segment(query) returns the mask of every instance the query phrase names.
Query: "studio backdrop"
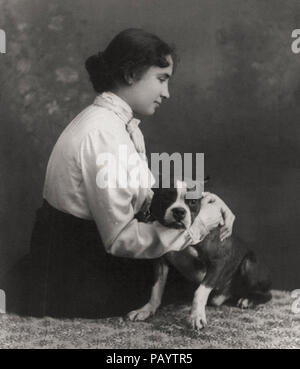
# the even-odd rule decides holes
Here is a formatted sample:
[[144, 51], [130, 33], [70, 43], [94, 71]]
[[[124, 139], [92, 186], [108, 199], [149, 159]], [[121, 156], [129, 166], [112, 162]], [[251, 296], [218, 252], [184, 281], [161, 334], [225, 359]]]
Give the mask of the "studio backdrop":
[[300, 199], [300, 145], [300, 55], [292, 51], [292, 31], [300, 27], [300, 5], [298, 0], [247, 1], [233, 0], [51, 0], [0, 0], [0, 28], [6, 36], [6, 50], [0, 54], [0, 177], [0, 274], [4, 273], [18, 260], [28, 252], [30, 236], [36, 210], [42, 203], [42, 188], [47, 162], [52, 148], [63, 129], [79, 111], [92, 102], [95, 96], [84, 68], [84, 61], [90, 55], [105, 48], [114, 35], [126, 28], [143, 28], [176, 45], [180, 61], [170, 84], [170, 98], [154, 115], [143, 120], [141, 127], [145, 136], [148, 154], [154, 152], [205, 153], [205, 174], [212, 178], [206, 189], [219, 194], [236, 214], [235, 232], [262, 254], [271, 269], [275, 288], [292, 289], [300, 288], [300, 246], [299, 241]]

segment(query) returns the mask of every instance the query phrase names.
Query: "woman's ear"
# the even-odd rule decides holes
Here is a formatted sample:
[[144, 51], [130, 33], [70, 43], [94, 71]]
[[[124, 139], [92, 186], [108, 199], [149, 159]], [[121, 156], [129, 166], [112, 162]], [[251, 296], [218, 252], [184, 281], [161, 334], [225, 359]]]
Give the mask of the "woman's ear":
[[124, 78], [125, 82], [129, 85], [132, 85], [136, 79], [136, 76], [134, 72], [133, 72], [131, 67], [129, 66], [128, 65], [125, 71], [124, 69]]
[[128, 85], [132, 85], [134, 81], [134, 77], [131, 75], [125, 75], [124, 78], [126, 82]]

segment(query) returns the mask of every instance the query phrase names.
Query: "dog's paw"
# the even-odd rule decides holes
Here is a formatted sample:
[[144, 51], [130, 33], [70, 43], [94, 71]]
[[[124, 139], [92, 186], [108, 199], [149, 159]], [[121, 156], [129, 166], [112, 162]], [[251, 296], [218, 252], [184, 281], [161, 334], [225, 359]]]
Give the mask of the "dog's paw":
[[201, 309], [200, 311], [192, 311], [190, 316], [189, 319], [189, 325], [194, 329], [199, 330], [205, 328], [207, 325], [207, 323], [205, 309]]
[[240, 298], [237, 303], [237, 307], [241, 308], [242, 309], [247, 309], [253, 307], [253, 305], [252, 301], [247, 298]]
[[146, 304], [146, 305], [139, 309], [135, 310], [132, 311], [127, 314], [127, 318], [131, 321], [144, 321], [154, 314], [155, 313], [151, 305], [150, 304]]

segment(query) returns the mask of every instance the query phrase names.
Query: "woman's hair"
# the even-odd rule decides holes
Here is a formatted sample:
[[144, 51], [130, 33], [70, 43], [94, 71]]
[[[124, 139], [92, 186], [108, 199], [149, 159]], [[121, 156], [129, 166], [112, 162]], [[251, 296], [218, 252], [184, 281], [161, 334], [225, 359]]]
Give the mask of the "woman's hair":
[[112, 40], [104, 51], [90, 57], [86, 60], [85, 65], [89, 75], [92, 84], [96, 92], [100, 93], [111, 90], [119, 84], [127, 84], [127, 76], [134, 76], [139, 79], [148, 68], [152, 66], [164, 67], [168, 67], [169, 63], [166, 57], [171, 54], [175, 67], [176, 59], [175, 49], [163, 41], [158, 37], [141, 29], [128, 29], [121, 32]]

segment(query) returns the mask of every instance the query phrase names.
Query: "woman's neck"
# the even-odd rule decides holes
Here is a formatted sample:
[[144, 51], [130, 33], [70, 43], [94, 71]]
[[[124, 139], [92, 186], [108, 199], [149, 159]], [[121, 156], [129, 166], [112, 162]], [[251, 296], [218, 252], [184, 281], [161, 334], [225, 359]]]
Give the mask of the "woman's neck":
[[131, 108], [133, 111], [130, 95], [131, 95], [129, 89], [125, 87], [126, 88], [121, 88], [113, 89], [110, 91], [126, 102]]

